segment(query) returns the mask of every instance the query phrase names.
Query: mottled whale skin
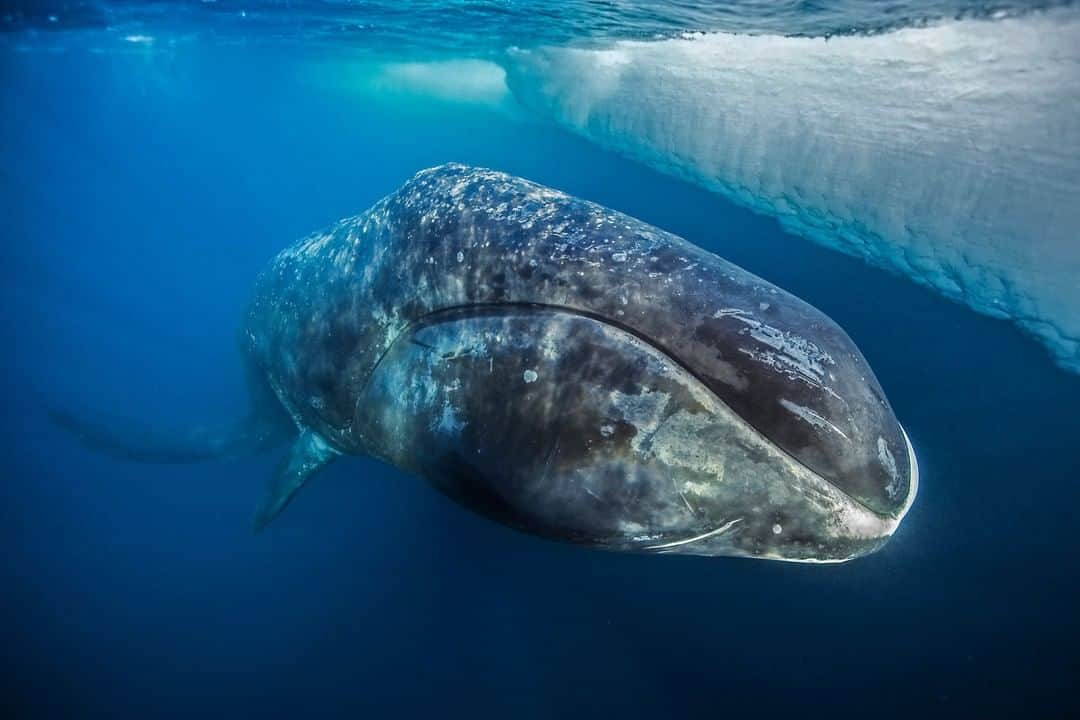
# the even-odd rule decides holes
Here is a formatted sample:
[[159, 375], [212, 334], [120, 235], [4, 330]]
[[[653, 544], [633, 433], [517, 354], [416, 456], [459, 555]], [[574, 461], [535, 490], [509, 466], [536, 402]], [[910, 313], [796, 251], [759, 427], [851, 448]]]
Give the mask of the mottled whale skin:
[[847, 560], [882, 546], [914, 500], [918, 472], [912, 448], [867, 363], [847, 335], [825, 315], [779, 288], [673, 235], [612, 210], [501, 172], [452, 164], [422, 171], [363, 214], [343, 220], [280, 253], [260, 279], [244, 325], [243, 345], [256, 377], [263, 379], [302, 433], [256, 516], [261, 527], [281, 510], [308, 476], [340, 454], [369, 455], [416, 474], [467, 507], [502, 523], [541, 536], [610, 550], [738, 556], [817, 562]]
[[56, 419], [91, 444], [127, 458], [152, 462], [187, 462], [259, 450], [291, 438], [293, 444], [255, 513], [259, 529], [279, 514], [308, 479], [341, 455], [369, 455], [425, 478], [439, 490], [484, 516], [535, 535], [609, 550], [837, 562], [869, 553], [886, 543], [915, 498], [918, 473], [914, 453], [871, 370], [848, 336], [821, 312], [771, 284], [669, 233], [609, 209], [501, 172], [452, 164], [422, 171], [361, 215], [343, 220], [279, 253], [259, 280], [240, 335], [253, 406], [247, 418], [221, 430], [196, 429], [183, 433], [130, 432], [56, 412]]

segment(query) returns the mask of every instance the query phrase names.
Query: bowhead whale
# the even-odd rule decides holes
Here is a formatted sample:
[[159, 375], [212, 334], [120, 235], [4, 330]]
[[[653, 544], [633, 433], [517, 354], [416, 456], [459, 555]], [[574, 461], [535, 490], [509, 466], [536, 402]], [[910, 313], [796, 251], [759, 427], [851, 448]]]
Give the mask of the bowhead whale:
[[479, 514], [535, 535], [611, 550], [752, 557], [811, 562], [843, 561], [884, 545], [912, 503], [919, 475], [912, 447], [867, 363], [848, 336], [824, 314], [784, 291], [687, 241], [615, 211], [500, 172], [452, 164], [422, 171], [361, 215], [347, 218], [281, 252], [259, 279], [240, 335], [253, 404], [248, 417], [227, 429], [166, 436], [125, 432], [57, 412], [57, 419], [95, 446], [143, 461], [184, 462], [249, 451], [292, 439], [292, 446], [256, 511], [255, 527], [264, 527], [321, 468], [343, 455], [370, 455], [421, 477]]

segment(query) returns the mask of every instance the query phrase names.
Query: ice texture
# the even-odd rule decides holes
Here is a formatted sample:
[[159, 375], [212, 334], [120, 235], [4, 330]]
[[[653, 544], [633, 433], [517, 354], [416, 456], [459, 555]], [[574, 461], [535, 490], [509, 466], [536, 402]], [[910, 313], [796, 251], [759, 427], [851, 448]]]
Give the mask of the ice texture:
[[1080, 370], [1080, 9], [1065, 8], [1003, 19], [961, 20], [881, 34], [825, 38], [708, 34], [652, 42], [623, 41], [606, 48], [556, 47], [511, 51], [506, 62], [510, 87], [522, 103], [596, 142], [711, 189], [757, 211], [775, 215], [786, 229], [902, 274], [988, 315], [1009, 318], [1045, 343], [1063, 367]]

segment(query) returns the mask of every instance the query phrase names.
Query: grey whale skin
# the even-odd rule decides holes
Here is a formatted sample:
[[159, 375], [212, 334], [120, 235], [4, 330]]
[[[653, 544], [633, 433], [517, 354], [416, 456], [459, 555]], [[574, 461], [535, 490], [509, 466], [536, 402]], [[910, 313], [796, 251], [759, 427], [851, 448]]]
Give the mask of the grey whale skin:
[[342, 454], [369, 455], [421, 476], [470, 509], [512, 527], [544, 537], [612, 550], [753, 557], [810, 562], [842, 561], [871, 552], [888, 541], [917, 492], [917, 468], [912, 448], [868, 365], [847, 335], [821, 312], [767, 282], [671, 234], [609, 209], [500, 172], [452, 164], [422, 171], [361, 215], [347, 218], [279, 253], [258, 281], [241, 336], [254, 401], [251, 416], [232, 430], [158, 442], [65, 419], [67, 425], [97, 445], [144, 460], [188, 460], [255, 449], [292, 436], [293, 445], [255, 514], [260, 528], [280, 512], [308, 478]]

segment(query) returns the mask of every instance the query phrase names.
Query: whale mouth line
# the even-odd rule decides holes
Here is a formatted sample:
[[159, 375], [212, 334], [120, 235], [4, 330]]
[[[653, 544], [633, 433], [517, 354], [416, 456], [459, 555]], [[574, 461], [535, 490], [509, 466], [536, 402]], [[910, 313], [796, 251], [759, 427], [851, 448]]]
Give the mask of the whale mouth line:
[[[408, 322], [387, 345], [361, 383], [358, 398], [364, 398], [368, 385], [383, 361], [400, 339], [419, 329], [441, 323], [449, 319], [479, 317], [502, 314], [508, 311], [519, 310], [560, 313], [581, 317], [609, 326], [627, 334], [648, 345], [696, 381], [718, 403], [743, 422], [773, 447], [800, 467], [842, 494], [861, 509], [879, 518], [898, 520], [907, 511], [914, 496], [914, 490], [909, 490], [907, 503], [896, 516], [880, 513], [821, 474], [806, 465], [786, 449], [772, 440], [769, 435], [738, 413], [713, 390], [701, 375], [660, 343], [628, 325], [595, 312], [567, 305], [521, 301], [504, 302], [484, 302], [451, 305], [431, 310]], [[914, 463], [914, 453], [908, 440], [909, 457]]]
[[653, 550], [662, 552], [667, 549], [683, 546], [711, 538], [724, 533], [731, 529], [744, 519], [740, 517], [727, 522], [713, 529], [691, 537], [657, 544], [643, 547], [646, 550]]

